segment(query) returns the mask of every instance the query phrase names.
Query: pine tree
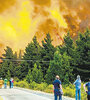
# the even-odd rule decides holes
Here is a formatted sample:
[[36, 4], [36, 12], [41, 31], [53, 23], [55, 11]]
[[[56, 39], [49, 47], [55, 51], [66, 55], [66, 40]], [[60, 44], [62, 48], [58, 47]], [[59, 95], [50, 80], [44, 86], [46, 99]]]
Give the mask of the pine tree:
[[68, 56], [70, 56], [72, 59], [74, 57], [75, 51], [75, 46], [73, 42], [73, 39], [71, 37], [69, 31], [68, 33], [64, 38], [64, 42], [62, 46], [59, 46], [60, 52], [62, 54], [66, 52]]
[[39, 65], [39, 69], [35, 63], [34, 66], [34, 67], [32, 71], [32, 81], [35, 81], [37, 83], [41, 83], [43, 80], [43, 74], [41, 70], [41, 67]]
[[23, 73], [27, 74], [24, 72], [22, 72], [21, 69], [25, 69], [20, 65], [19, 65], [15, 67], [15, 75], [14, 73], [15, 77], [17, 77], [18, 79], [22, 79], [26, 76], [22, 76], [25, 74]]
[[6, 75], [7, 80], [10, 80], [11, 76], [9, 69]]
[[80, 32], [79, 37], [76, 42], [76, 49], [75, 62], [75, 66], [76, 72], [74, 73], [79, 74], [80, 74], [82, 79], [82, 80], [87, 81], [89, 79], [90, 71], [90, 30], [87, 29], [85, 33], [83, 34], [81, 33]]
[[6, 76], [7, 71], [8, 73], [8, 61], [7, 60], [3, 62], [1, 66], [1, 70], [0, 71], [1, 77], [5, 78]]
[[10, 61], [8, 68], [10, 72], [12, 78], [13, 77], [15, 76], [15, 71], [14, 64], [11, 62]]
[[17, 62], [13, 61], [17, 59], [17, 53], [15, 52], [14, 54], [11, 48], [7, 46], [5, 50], [4, 48], [5, 52], [5, 53], [1, 55], [3, 55], [2, 59], [3, 61], [1, 67], [2, 78], [3, 76], [5, 79], [6, 75], [6, 74], [8, 71], [9, 70], [12, 77], [16, 76], [15, 75], [15, 71], [16, 63]]
[[17, 75], [19, 75], [18, 78], [20, 79], [24, 79], [28, 73], [29, 69], [29, 66], [27, 62], [25, 61], [21, 62], [21, 63], [18, 67], [17, 65], [16, 71], [17, 69]]
[[56, 49], [55, 48], [52, 44], [52, 40], [50, 35], [49, 32], [46, 36], [46, 38], [44, 38], [43, 42], [42, 40], [42, 44], [43, 48], [42, 46], [41, 56], [42, 66], [41, 64], [44, 75], [46, 74], [47, 68], [48, 70], [50, 60], [53, 60], [54, 53]]
[[33, 81], [33, 79], [32, 74], [30, 68], [26, 77], [26, 81], [29, 83]]
[[4, 48], [5, 54], [1, 54], [3, 55], [5, 59], [13, 59], [13, 51], [12, 50], [8, 45], [5, 50]]
[[50, 65], [47, 71], [47, 73], [45, 77], [46, 77], [46, 82], [48, 83], [52, 83], [54, 80], [56, 75], [59, 75], [61, 80], [65, 83], [69, 83], [70, 79], [72, 76], [72, 70], [73, 70], [70, 65], [69, 61], [70, 57], [66, 55], [66, 54], [65, 52], [62, 56], [59, 52], [60, 51], [56, 51], [54, 55], [54, 60], [50, 62]]
[[20, 49], [19, 54], [19, 55], [18, 59], [22, 59], [22, 51]]
[[28, 45], [25, 50], [25, 52], [23, 57], [24, 61], [25, 59], [27, 64], [28, 64], [28, 68], [33, 68], [34, 63], [37, 63], [39, 66], [40, 57], [41, 53], [40, 55], [41, 47], [37, 41], [36, 35], [33, 39], [34, 40], [30, 43]]
[[14, 60], [17, 60], [17, 53], [16, 51], [13, 55]]

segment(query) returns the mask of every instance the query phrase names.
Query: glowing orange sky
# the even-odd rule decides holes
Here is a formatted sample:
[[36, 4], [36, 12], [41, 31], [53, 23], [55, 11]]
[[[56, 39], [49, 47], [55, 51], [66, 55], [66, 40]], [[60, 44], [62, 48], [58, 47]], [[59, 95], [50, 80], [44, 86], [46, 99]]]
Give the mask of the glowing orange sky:
[[90, 10], [90, 6], [89, 8], [90, 1], [88, 0], [83, 0], [83, 3], [82, 0], [76, 0], [72, 2], [72, 0], [0, 0], [0, 44], [4, 46], [0, 46], [2, 52], [2, 48], [3, 48], [8, 45], [8, 46], [12, 47], [13, 50], [16, 51], [20, 49], [22, 49], [24, 50], [27, 45], [32, 39], [34, 35], [36, 35], [38, 39], [38, 41], [40, 41], [44, 38], [46, 33], [50, 32], [51, 35], [53, 40], [54, 40], [53, 43], [55, 45], [62, 43], [62, 39], [67, 30], [71, 30], [72, 36], [76, 35], [78, 30], [82, 29], [88, 26], [90, 26], [90, 14], [89, 16]]

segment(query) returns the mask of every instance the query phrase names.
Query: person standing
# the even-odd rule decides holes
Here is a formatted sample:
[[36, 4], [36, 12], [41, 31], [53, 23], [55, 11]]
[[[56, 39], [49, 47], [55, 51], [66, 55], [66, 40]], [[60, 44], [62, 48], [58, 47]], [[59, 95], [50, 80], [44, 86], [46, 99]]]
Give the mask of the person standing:
[[7, 83], [8, 81], [5, 77], [4, 82], [4, 88], [7, 88]]
[[2, 78], [0, 78], [0, 88], [2, 88], [3, 82]]
[[10, 88], [12, 88], [12, 78], [11, 80], [10, 78], [9, 83]]
[[62, 100], [62, 93], [63, 95], [62, 87], [60, 79], [58, 75], [56, 75], [56, 78], [53, 83], [54, 95], [54, 100], [57, 100], [58, 95], [59, 96], [59, 100]]
[[11, 88], [13, 88], [14, 80], [15, 79], [11, 78]]
[[[81, 80], [79, 75], [77, 75], [77, 78], [75, 82], [74, 83], [76, 90], [76, 95], [75, 96], [76, 100], [82, 100], [81, 99]], [[79, 99], [78, 98], [79, 96]]]
[[[84, 87], [85, 92], [87, 93], [87, 99], [90, 100], [90, 78], [88, 83], [87, 81], [87, 83], [83, 85]], [[86, 90], [85, 86], [87, 86], [87, 89], [89, 90]]]

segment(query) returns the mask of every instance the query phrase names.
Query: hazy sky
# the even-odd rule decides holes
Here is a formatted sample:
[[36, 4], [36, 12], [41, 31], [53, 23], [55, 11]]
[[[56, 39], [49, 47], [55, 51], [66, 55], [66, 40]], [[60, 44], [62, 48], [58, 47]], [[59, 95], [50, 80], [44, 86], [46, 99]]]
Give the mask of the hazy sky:
[[21, 49], [23, 49], [24, 50], [27, 45], [32, 39], [35, 34], [38, 38], [38, 41], [41, 41], [49, 31], [50, 35], [51, 34], [53, 41], [54, 39], [53, 44], [56, 45], [62, 43], [63, 37], [67, 32], [68, 30], [71, 32], [71, 36], [74, 37], [77, 35], [77, 31], [85, 29], [87, 26], [90, 27], [90, 0], [0, 0], [0, 50], [0, 54], [7, 44], [9, 46], [15, 51]]

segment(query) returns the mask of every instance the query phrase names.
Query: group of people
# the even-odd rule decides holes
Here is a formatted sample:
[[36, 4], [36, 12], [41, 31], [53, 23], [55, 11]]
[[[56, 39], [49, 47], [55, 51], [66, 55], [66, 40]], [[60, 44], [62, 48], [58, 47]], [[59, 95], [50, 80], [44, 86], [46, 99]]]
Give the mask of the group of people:
[[[2, 88], [4, 84], [4, 88], [6, 89], [7, 87], [8, 81], [5, 77], [4, 81], [1, 77], [0, 80], [0, 88]], [[9, 81], [9, 87], [12, 88], [13, 88], [14, 81], [12, 77]]]
[[[59, 96], [59, 100], [63, 100], [62, 99], [63, 92], [61, 83], [60, 78], [57, 74], [56, 77], [56, 78], [53, 83], [54, 95], [54, 100], [57, 100], [58, 95]], [[81, 100], [81, 80], [79, 75], [77, 75], [77, 78], [75, 82], [74, 83], [76, 90], [75, 99], [77, 100]], [[88, 82], [83, 85], [84, 89], [87, 94], [87, 99], [90, 100], [90, 80], [89, 78], [89, 82]], [[87, 90], [86, 88], [87, 86]]]

